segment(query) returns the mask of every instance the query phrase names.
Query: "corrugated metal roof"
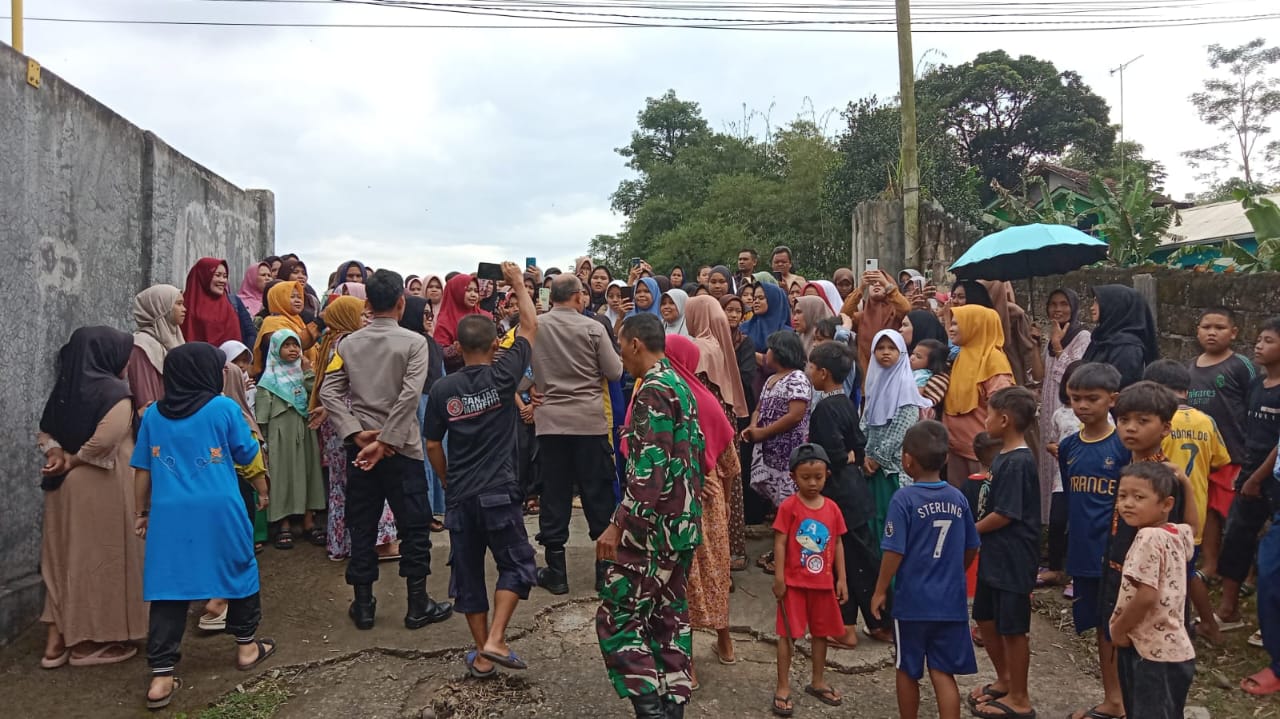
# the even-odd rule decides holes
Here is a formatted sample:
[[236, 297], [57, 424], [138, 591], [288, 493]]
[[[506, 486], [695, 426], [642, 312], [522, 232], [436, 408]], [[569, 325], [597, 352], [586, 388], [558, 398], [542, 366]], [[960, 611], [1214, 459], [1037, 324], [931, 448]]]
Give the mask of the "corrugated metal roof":
[[[1171, 227], [1162, 240], [1161, 246], [1169, 246], [1201, 243], [1231, 239], [1235, 240], [1251, 238], [1254, 232], [1239, 201], [1233, 200], [1188, 208], [1180, 210], [1181, 224]], [[1280, 204], [1280, 192], [1262, 196]]]

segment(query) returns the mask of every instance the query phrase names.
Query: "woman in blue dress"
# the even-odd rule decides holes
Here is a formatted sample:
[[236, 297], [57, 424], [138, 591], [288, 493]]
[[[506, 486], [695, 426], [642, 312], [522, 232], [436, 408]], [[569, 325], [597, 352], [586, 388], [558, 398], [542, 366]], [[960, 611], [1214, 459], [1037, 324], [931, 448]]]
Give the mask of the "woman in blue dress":
[[[253, 548], [253, 533], [238, 486], [235, 464], [250, 465], [261, 451], [234, 400], [221, 396], [225, 356], [214, 346], [198, 342], [183, 345], [169, 352], [164, 361], [165, 397], [149, 408], [143, 417], [131, 465], [135, 469], [136, 533], [147, 541], [143, 572], [143, 599], [150, 602], [148, 662], [153, 674], [147, 696], [148, 709], [166, 707], [181, 684], [175, 675], [190, 600], [229, 597], [226, 631], [237, 638], [237, 669], [252, 670], [275, 652], [275, 641], [255, 638], [261, 615], [258, 569]], [[261, 509], [269, 503], [265, 474], [254, 479]]]

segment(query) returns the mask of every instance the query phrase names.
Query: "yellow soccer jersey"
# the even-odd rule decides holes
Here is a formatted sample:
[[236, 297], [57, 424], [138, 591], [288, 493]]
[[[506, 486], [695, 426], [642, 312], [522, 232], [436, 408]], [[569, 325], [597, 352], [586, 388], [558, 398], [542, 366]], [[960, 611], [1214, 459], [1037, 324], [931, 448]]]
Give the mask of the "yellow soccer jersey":
[[1175, 414], [1171, 424], [1171, 433], [1163, 441], [1162, 448], [1171, 463], [1183, 470], [1189, 479], [1193, 490], [1200, 529], [1197, 533], [1196, 544], [1200, 544], [1207, 511], [1207, 492], [1210, 473], [1232, 462], [1221, 435], [1213, 419], [1198, 409], [1182, 406]]

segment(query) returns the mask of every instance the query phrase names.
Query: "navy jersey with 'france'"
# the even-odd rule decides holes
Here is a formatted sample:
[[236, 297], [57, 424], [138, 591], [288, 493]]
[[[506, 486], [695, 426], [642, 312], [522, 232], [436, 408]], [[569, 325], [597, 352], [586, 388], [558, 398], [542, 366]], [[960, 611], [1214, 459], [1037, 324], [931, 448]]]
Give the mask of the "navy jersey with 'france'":
[[967, 621], [966, 584], [964, 559], [965, 551], [979, 547], [979, 537], [967, 501], [962, 493], [945, 482], [912, 484], [894, 493], [888, 507], [881, 549], [903, 555], [896, 577], [893, 610], [894, 619], [921, 621]]
[[1058, 459], [1068, 510], [1068, 544], [1065, 571], [1073, 577], [1098, 577], [1102, 575], [1120, 473], [1131, 461], [1131, 453], [1124, 446], [1116, 430], [1112, 427], [1106, 437], [1088, 442], [1077, 432], [1059, 443]]

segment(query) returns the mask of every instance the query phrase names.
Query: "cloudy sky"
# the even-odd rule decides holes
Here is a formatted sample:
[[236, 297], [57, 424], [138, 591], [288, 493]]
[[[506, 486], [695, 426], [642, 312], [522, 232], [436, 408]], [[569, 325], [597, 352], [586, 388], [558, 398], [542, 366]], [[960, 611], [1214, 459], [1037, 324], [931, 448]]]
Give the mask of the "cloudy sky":
[[[477, 260], [539, 258], [541, 266], [568, 266], [593, 234], [617, 231], [622, 221], [609, 210], [608, 196], [628, 172], [614, 148], [626, 144], [644, 99], [673, 89], [684, 99], [698, 101], [711, 126], [722, 129], [756, 109], [781, 125], [812, 106], [834, 134], [840, 129], [839, 108], [866, 94], [896, 94], [896, 52], [893, 34], [741, 32], [670, 29], [536, 30], [237, 28], [27, 22], [26, 52], [132, 121], [242, 187], [269, 187], [277, 197], [277, 249], [301, 253], [316, 276], [352, 256], [411, 274], [472, 268]], [[1214, 26], [1098, 32], [916, 34], [915, 53], [958, 64], [989, 48], [1032, 54], [1078, 72], [1113, 107], [1113, 121], [1119, 121], [1120, 83], [1107, 70], [1142, 54], [1125, 74], [1126, 133], [1169, 167], [1168, 193], [1178, 198], [1199, 186], [1178, 152], [1215, 141], [1186, 98], [1209, 73], [1203, 48], [1212, 43], [1234, 46], [1259, 36], [1276, 36], [1280, 21], [1272, 19]], [[39, 17], [383, 24], [502, 22], [433, 12], [315, 2], [258, 3], [194, 0], [27, 0], [27, 15]], [[1262, 13], [1270, 0], [1151, 0], [1169, 5], [1147, 17], [1240, 16]]]

